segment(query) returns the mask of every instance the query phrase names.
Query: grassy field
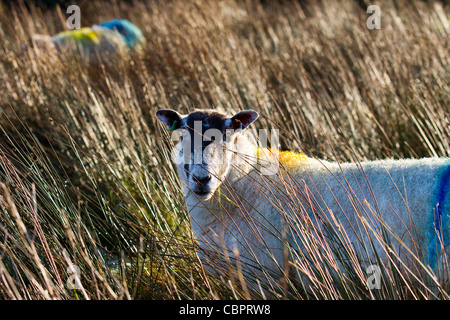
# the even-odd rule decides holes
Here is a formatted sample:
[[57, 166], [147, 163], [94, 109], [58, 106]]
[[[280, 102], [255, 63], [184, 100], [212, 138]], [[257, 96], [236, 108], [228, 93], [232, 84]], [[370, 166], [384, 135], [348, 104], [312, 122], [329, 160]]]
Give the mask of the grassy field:
[[[317, 158], [344, 161], [390, 158], [450, 156], [450, 103], [449, 6], [439, 1], [378, 1], [381, 11], [381, 30], [369, 30], [366, 26], [366, 1], [197, 1], [94, 1], [80, 2], [82, 26], [87, 26], [117, 17], [128, 19], [141, 28], [147, 41], [142, 51], [99, 64], [88, 64], [75, 57], [62, 56], [29, 47], [32, 34], [54, 34], [65, 29], [66, 12], [53, 7], [42, 9], [33, 5], [1, 6], [0, 11], [0, 257], [0, 299], [243, 299], [258, 296], [258, 291], [247, 288], [238, 273], [229, 272], [220, 277], [209, 277], [196, 257], [188, 218], [174, 166], [170, 161], [168, 133], [153, 116], [158, 108], [172, 108], [185, 114], [195, 108], [221, 108], [231, 113], [251, 107], [262, 115], [253, 128], [279, 128], [282, 149], [300, 151]], [[383, 289], [375, 291], [367, 288], [359, 266], [355, 265], [333, 274], [326, 265], [311, 276], [316, 284], [312, 293], [303, 293], [286, 279], [276, 297], [294, 299], [419, 299], [450, 298], [435, 280], [411, 279], [401, 274], [384, 274]], [[79, 270], [81, 285], [78, 290], [68, 288], [67, 284]]]

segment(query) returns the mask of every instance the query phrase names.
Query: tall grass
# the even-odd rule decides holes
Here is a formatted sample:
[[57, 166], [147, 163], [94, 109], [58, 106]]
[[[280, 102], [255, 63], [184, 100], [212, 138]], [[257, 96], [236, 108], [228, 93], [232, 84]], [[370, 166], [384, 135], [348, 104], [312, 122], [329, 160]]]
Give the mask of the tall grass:
[[[246, 280], [239, 267], [228, 263], [220, 265], [227, 271], [220, 276], [210, 276], [195, 255], [195, 245], [175, 169], [170, 159], [168, 134], [154, 119], [157, 108], [173, 108], [181, 112], [220, 106], [228, 112], [251, 108], [263, 115], [254, 128], [280, 128], [281, 148], [301, 151], [321, 159], [352, 160], [450, 155], [448, 21], [449, 7], [438, 1], [424, 2], [418, 1], [380, 2], [382, 25], [380, 30], [367, 30], [364, 2], [343, 1], [279, 2], [236, 1], [108, 2], [96, 0], [80, 2], [83, 26], [118, 17], [127, 18], [142, 29], [147, 40], [143, 52], [112, 58], [103, 64], [88, 64], [74, 57], [61, 56], [29, 46], [32, 33], [53, 34], [65, 28], [64, 11], [20, 4], [0, 10], [0, 103], [2, 108], [0, 150], [1, 177], [0, 248], [0, 297], [6, 299], [236, 299], [266, 296], [271, 291], [278, 298], [353, 299], [448, 298], [445, 288], [423, 266], [424, 278], [416, 279], [407, 271], [385, 271], [382, 291], [367, 290], [365, 268], [358, 261], [338, 223], [327, 221], [324, 229], [305, 232], [303, 222], [292, 220], [290, 226], [312, 244], [308, 257], [289, 244], [287, 255], [296, 258], [293, 271], [308, 276], [314, 290], [305, 293], [295, 280], [287, 277], [281, 281], [271, 281], [268, 290], [263, 279]], [[279, 214], [303, 213], [295, 182], [284, 184], [286, 197]], [[80, 268], [81, 290], [68, 290], [67, 283], [73, 274], [72, 264]], [[338, 269], [330, 256], [337, 251], [347, 265]]]

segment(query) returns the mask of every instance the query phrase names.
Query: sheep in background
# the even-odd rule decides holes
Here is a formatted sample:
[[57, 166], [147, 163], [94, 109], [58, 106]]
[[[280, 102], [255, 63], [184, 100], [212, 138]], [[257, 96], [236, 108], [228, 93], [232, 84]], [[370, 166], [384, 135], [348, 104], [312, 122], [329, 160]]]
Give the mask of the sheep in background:
[[[385, 268], [390, 257], [397, 255], [407, 267], [419, 263], [414, 257], [418, 257], [435, 270], [445, 259], [449, 252], [450, 176], [450, 161], [445, 158], [438, 158], [370, 161], [359, 163], [336, 163], [321, 161], [293, 152], [274, 152], [256, 147], [242, 131], [259, 116], [255, 111], [249, 110], [240, 112], [231, 117], [212, 110], [199, 110], [184, 116], [172, 110], [159, 110], [155, 115], [172, 130], [180, 132], [181, 137], [173, 152], [191, 221], [193, 232], [199, 245], [198, 256], [205, 262], [216, 267], [220, 256], [235, 258], [240, 261], [245, 273], [272, 274], [280, 277], [287, 269], [288, 263], [285, 250], [287, 244], [299, 250], [295, 264], [305, 275], [312, 270], [310, 266], [315, 260], [308, 256], [321, 242], [320, 237], [327, 237], [327, 230], [333, 225], [341, 236], [333, 250], [338, 250], [343, 244], [354, 249], [354, 254], [347, 257], [367, 266], [381, 262]], [[280, 167], [271, 174], [261, 174], [262, 169], [271, 168], [274, 163]], [[346, 261], [339, 261], [335, 254], [336, 265], [341, 266]], [[386, 250], [387, 244], [393, 251]]]
[[79, 29], [70, 30], [61, 32], [54, 36], [42, 35], [33, 35], [33, 43], [39, 47], [54, 47], [60, 53], [66, 54], [75, 51], [81, 53], [82, 57], [87, 60], [96, 60], [97, 56], [101, 57], [111, 54], [125, 54], [131, 51], [135, 51], [140, 50], [145, 41], [142, 31], [136, 26], [127, 20], [114, 19], [91, 27], [86, 27]]

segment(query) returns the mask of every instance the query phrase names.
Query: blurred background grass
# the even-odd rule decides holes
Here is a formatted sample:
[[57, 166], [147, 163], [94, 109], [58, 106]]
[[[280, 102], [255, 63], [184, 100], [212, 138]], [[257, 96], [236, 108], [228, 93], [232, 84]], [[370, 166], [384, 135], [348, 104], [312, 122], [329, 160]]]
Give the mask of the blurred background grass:
[[[168, 134], [155, 120], [154, 113], [158, 108], [171, 108], [186, 114], [196, 108], [222, 108], [230, 113], [251, 107], [262, 115], [254, 128], [279, 128], [281, 148], [301, 151], [316, 157], [341, 161], [450, 155], [449, 93], [450, 81], [448, 4], [440, 1], [378, 1], [381, 11], [381, 30], [369, 30], [366, 26], [368, 2], [362, 1], [156, 1], [104, 1], [60, 2], [55, 1], [4, 2], [0, 10], [0, 103], [2, 111], [0, 149], [1, 176], [0, 201], [0, 298], [116, 299], [245, 298], [245, 294], [235, 286], [235, 280], [224, 275], [218, 279], [206, 275], [194, 252], [194, 244], [176, 173], [170, 160]], [[75, 57], [61, 56], [30, 47], [32, 34], [54, 34], [65, 29], [65, 8], [70, 4], [80, 5], [82, 26], [87, 26], [115, 18], [128, 19], [143, 30], [147, 43], [142, 51], [97, 64], [83, 62]], [[72, 263], [80, 267], [82, 290], [68, 290], [66, 284], [72, 272], [68, 267]], [[336, 284], [335, 298], [370, 298], [362, 292], [341, 292]]]

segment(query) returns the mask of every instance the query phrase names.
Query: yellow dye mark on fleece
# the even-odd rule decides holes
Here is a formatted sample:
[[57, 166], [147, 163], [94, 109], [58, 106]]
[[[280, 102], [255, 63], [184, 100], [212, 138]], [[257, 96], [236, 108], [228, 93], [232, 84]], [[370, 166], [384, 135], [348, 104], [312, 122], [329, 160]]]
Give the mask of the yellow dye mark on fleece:
[[57, 35], [63, 39], [73, 39], [77, 41], [79, 41], [86, 44], [92, 42], [98, 44], [100, 40], [98, 33], [94, 30], [88, 27], [67, 31], [62, 32]]
[[271, 150], [267, 148], [257, 148], [257, 155], [258, 159], [263, 160], [270, 161], [271, 158], [276, 157], [282, 166], [283, 166], [287, 169], [295, 168], [305, 164], [311, 159], [303, 153], [300, 153], [292, 151], [285, 151]]
[[281, 151], [278, 155], [278, 156], [280, 163], [281, 163], [287, 167], [290, 167], [297, 166], [304, 163], [304, 162], [309, 160], [309, 159], [305, 154], [292, 151]]

